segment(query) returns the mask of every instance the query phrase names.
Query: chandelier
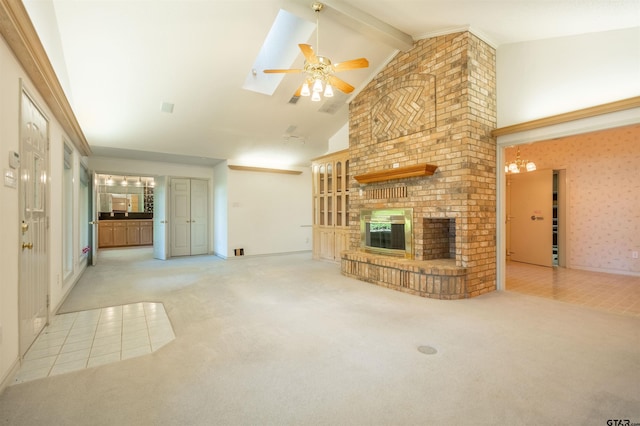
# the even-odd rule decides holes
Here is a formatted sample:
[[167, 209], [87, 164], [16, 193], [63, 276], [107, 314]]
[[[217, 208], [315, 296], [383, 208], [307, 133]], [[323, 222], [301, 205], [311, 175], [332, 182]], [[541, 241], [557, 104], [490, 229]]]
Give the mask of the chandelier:
[[523, 169], [528, 172], [535, 171], [536, 167], [535, 163], [527, 160], [522, 160], [520, 156], [520, 151], [518, 146], [515, 160], [505, 163], [505, 173], [520, 173]]

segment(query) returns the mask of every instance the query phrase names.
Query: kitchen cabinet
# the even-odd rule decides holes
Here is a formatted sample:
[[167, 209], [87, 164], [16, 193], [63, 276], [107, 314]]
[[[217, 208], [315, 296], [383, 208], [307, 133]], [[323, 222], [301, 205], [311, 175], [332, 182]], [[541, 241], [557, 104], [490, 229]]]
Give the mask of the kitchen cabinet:
[[99, 222], [98, 243], [98, 248], [150, 245], [153, 244], [153, 220], [104, 220]]
[[153, 245], [153, 221], [140, 221], [140, 238], [139, 245]]
[[140, 221], [126, 221], [126, 237], [127, 235], [126, 245], [140, 245]]

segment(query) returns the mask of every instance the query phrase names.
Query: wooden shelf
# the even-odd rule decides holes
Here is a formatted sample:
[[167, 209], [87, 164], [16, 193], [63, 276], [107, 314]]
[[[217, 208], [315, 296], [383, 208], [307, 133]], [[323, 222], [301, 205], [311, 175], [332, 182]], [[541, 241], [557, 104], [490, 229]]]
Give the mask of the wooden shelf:
[[419, 164], [417, 165], [387, 169], [363, 174], [353, 177], [360, 183], [371, 183], [406, 178], [424, 176], [429, 176], [433, 175], [437, 168], [437, 166], [428, 164]]
[[228, 168], [232, 170], [248, 171], [259, 172], [277, 173], [284, 174], [288, 174], [297, 175], [302, 174], [302, 171], [292, 170], [278, 169], [270, 168], [252, 167], [248, 166], [232, 165], [228, 165]]

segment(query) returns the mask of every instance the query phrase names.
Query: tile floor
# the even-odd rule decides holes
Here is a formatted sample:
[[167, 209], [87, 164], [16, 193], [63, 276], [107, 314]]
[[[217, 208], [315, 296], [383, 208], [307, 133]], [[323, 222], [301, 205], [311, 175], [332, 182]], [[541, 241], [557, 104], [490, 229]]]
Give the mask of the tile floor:
[[28, 351], [16, 376], [14, 384], [114, 362], [151, 353], [173, 340], [175, 336], [163, 304], [142, 302], [138, 303], [56, 315], [42, 332]]
[[640, 277], [604, 273], [562, 268], [552, 268], [511, 261], [506, 264], [506, 290], [542, 297], [625, 315], [640, 317]]

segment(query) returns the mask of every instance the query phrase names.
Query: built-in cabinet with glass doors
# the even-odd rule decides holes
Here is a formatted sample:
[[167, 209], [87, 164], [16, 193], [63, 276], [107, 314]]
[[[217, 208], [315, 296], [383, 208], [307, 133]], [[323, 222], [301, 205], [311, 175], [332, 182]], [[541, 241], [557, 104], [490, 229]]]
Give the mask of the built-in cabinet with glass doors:
[[348, 249], [349, 239], [349, 216], [348, 212], [349, 198], [349, 167], [348, 150], [344, 150], [312, 160], [313, 198], [313, 259], [322, 259], [334, 261], [340, 261], [340, 255], [341, 251]]

